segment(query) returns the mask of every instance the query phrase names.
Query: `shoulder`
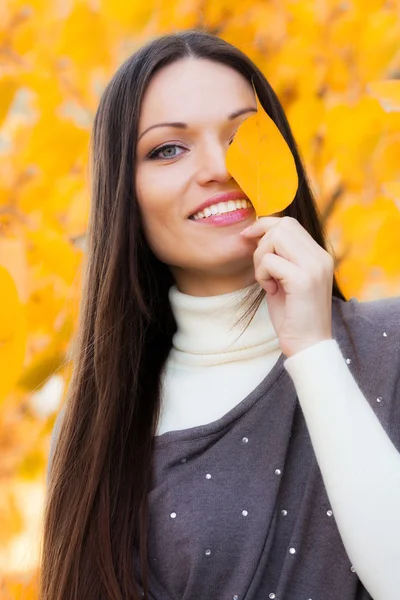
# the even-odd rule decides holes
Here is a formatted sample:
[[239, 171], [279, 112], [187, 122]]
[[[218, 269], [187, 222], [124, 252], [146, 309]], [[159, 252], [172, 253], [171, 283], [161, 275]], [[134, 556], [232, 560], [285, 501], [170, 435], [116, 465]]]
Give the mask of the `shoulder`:
[[333, 318], [333, 333], [352, 373], [361, 389], [386, 430], [391, 433], [393, 439], [400, 451], [400, 297], [395, 297], [366, 302], [362, 302], [352, 299], [346, 302], [338, 299], [333, 300], [332, 314]]
[[349, 322], [364, 322], [374, 328], [386, 325], [393, 328], [394, 326], [397, 330], [400, 325], [400, 297], [394, 297], [365, 302], [360, 302], [356, 299], [352, 298], [346, 302], [336, 298], [333, 299], [334, 310], [341, 312], [342, 316]]
[[365, 302], [359, 302], [355, 297], [346, 302], [336, 298], [333, 299], [333, 324], [335, 336], [339, 339], [349, 337], [356, 343], [358, 347], [365, 345], [369, 346], [373, 345], [380, 346], [380, 342], [385, 341], [380, 351], [395, 353], [400, 351], [400, 297], [394, 297]]

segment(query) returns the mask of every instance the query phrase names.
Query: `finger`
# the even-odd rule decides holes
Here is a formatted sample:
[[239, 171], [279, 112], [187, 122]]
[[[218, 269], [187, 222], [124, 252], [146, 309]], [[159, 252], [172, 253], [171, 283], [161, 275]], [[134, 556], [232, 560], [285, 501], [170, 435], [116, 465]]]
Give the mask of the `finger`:
[[282, 218], [280, 217], [259, 217], [253, 224], [246, 228], [240, 234], [249, 238], [259, 237], [263, 235], [273, 227], [279, 224]]
[[320, 247], [310, 235], [297, 221], [291, 219], [283, 221], [277, 226], [268, 231], [258, 242], [258, 246], [254, 254], [255, 264], [267, 253], [274, 253], [300, 266], [318, 269], [318, 265], [324, 264], [324, 258], [327, 253], [324, 249]]
[[265, 254], [259, 265], [255, 270], [255, 276], [260, 285], [265, 288], [266, 285], [272, 280], [280, 282], [285, 290], [287, 291], [289, 283], [294, 281], [298, 275], [299, 271], [298, 267], [287, 260], [275, 254]]
[[241, 232], [242, 235], [247, 238], [252, 238], [259, 237], [271, 231], [275, 230], [278, 226], [282, 236], [282, 239], [287, 236], [293, 237], [295, 236], [300, 243], [302, 241], [308, 244], [310, 250], [315, 247], [320, 248], [311, 235], [295, 218], [284, 216], [286, 217], [261, 217], [251, 225]]
[[299, 266], [303, 265], [305, 267], [309, 262], [309, 249], [300, 236], [286, 233], [283, 228], [277, 227], [265, 234], [258, 242], [258, 246], [254, 253], [254, 263], [256, 267], [262, 260], [264, 255], [269, 254], [275, 254]]

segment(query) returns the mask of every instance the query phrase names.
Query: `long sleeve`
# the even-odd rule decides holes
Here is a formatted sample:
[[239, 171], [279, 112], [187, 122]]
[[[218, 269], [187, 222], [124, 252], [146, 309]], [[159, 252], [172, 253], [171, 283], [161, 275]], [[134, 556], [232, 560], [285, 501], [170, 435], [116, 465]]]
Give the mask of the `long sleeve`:
[[285, 361], [285, 367], [293, 380], [341, 537], [350, 558], [362, 583], [375, 600], [399, 600], [400, 583], [400, 455], [383, 428], [377, 417], [356, 383], [335, 340], [328, 340], [315, 345]]

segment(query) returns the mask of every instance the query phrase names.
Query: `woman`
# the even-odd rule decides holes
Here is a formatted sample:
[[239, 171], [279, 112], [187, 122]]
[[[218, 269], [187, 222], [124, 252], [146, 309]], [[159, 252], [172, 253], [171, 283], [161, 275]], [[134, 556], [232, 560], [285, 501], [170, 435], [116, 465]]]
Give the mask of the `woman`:
[[[93, 195], [88, 237], [88, 255], [75, 368], [66, 406], [59, 415], [53, 433], [43, 545], [41, 599], [149, 599], [318, 600], [395, 600], [400, 588], [399, 515], [400, 488], [399, 301], [346, 302], [333, 275], [333, 261], [326, 249], [322, 228], [299, 155], [283, 110], [263, 75], [246, 56], [226, 42], [201, 32], [190, 31], [156, 39], [128, 59], [118, 70], [102, 96], [93, 129]], [[226, 170], [226, 150], [240, 124], [257, 109], [252, 81], [265, 110], [277, 125], [293, 153], [301, 185], [292, 204], [282, 214], [258, 219], [248, 199]]]

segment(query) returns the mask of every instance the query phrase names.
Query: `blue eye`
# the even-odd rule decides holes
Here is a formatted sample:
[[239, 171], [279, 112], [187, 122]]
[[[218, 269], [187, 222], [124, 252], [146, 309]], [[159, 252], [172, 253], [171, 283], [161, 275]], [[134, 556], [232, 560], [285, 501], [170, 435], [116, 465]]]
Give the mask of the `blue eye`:
[[148, 156], [149, 159], [171, 159], [177, 157], [181, 153], [174, 153], [173, 150], [179, 148], [185, 150], [182, 146], [175, 144], [166, 144], [150, 152]]

